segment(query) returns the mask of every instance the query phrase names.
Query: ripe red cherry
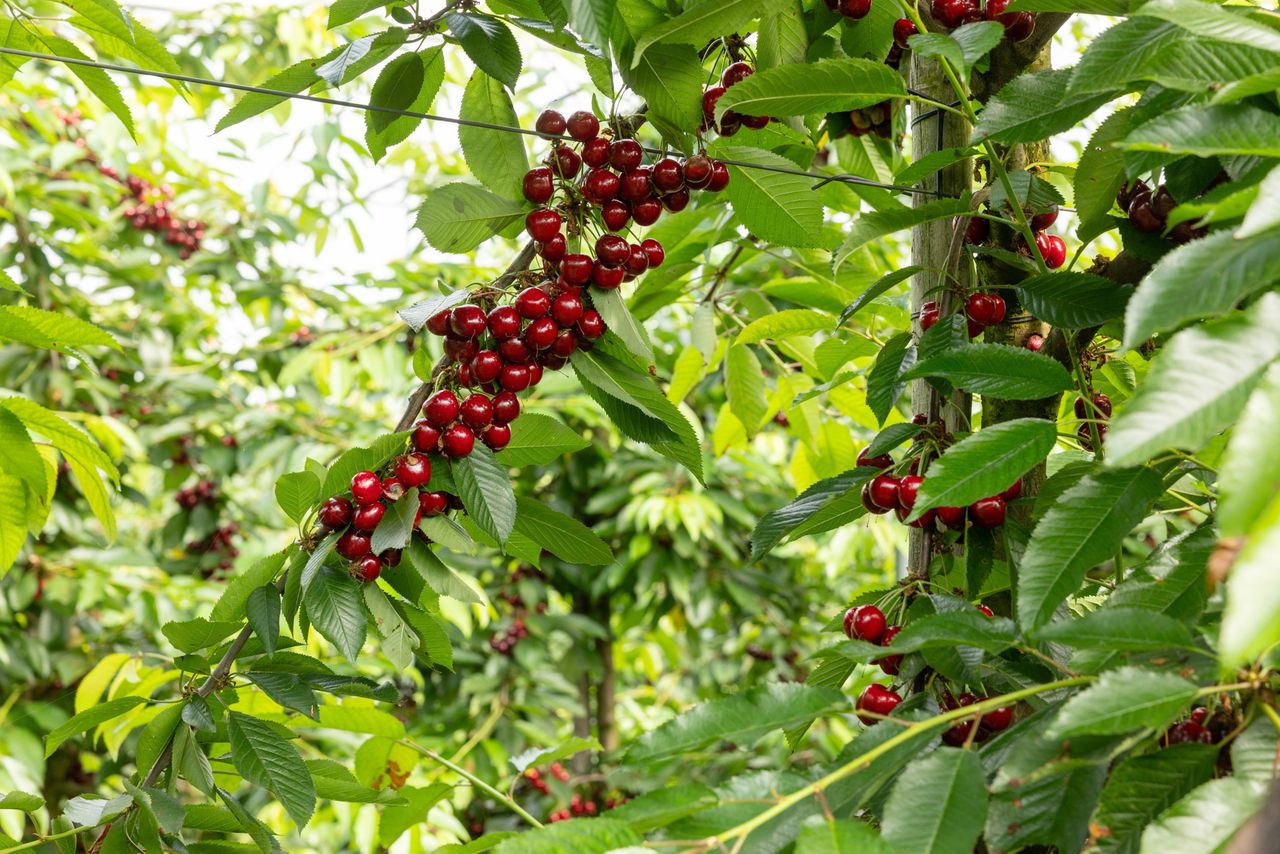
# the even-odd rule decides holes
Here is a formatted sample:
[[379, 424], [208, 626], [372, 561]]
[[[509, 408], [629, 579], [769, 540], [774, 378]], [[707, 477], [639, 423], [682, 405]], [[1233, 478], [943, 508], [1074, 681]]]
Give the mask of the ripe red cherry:
[[595, 243], [595, 250], [597, 258], [602, 262], [608, 265], [617, 267], [625, 263], [629, 253], [629, 246], [625, 239], [616, 235], [601, 235]]
[[375, 580], [380, 576], [382, 569], [382, 562], [378, 556], [367, 554], [352, 562], [351, 571], [356, 578], [367, 582]]
[[877, 515], [883, 515], [891, 511], [876, 504], [872, 499], [870, 489], [870, 482], [863, 484], [860, 493], [861, 504], [867, 512]]
[[983, 327], [995, 325], [999, 323], [1004, 319], [1006, 308], [1004, 300], [998, 295], [979, 292], [970, 295], [966, 303], [966, 313], [969, 319]]
[[403, 552], [399, 549], [388, 549], [383, 551], [378, 555], [384, 568], [392, 568], [399, 565]]
[[543, 317], [530, 323], [524, 332], [524, 341], [531, 349], [540, 350], [549, 347], [554, 340], [558, 330], [556, 322], [551, 317]]
[[609, 149], [609, 161], [615, 170], [623, 172], [637, 168], [643, 160], [643, 150], [640, 144], [634, 139], [620, 139], [612, 142]]
[[620, 188], [620, 178], [615, 173], [603, 168], [592, 168], [583, 179], [582, 186], [583, 195], [594, 204], [600, 205], [616, 196]]
[[[895, 654], [871, 661], [876, 664], [888, 675], [898, 675], [903, 655]], [[890, 626], [882, 633], [879, 643], [880, 647], [889, 646], [901, 630], [902, 626]]]
[[1000, 493], [1000, 497], [1006, 501], [1014, 500], [1020, 497], [1022, 493], [1022, 481], [1019, 477], [1008, 487]]
[[445, 431], [442, 442], [444, 453], [448, 456], [454, 458], [466, 457], [471, 453], [474, 446], [475, 436], [471, 429], [462, 424], [454, 424]]
[[480, 384], [485, 384], [493, 381], [500, 371], [503, 361], [501, 357], [495, 350], [482, 350], [470, 361], [470, 371], [473, 381]]
[[1036, 245], [1044, 259], [1046, 267], [1050, 269], [1057, 269], [1065, 263], [1066, 257], [1066, 248], [1064, 240], [1060, 237], [1043, 232], [1036, 234]]
[[886, 473], [877, 476], [870, 481], [868, 491], [871, 501], [884, 510], [893, 510], [897, 505], [897, 500], [899, 485], [899, 479], [891, 474]]
[[564, 145], [558, 145], [548, 157], [546, 163], [560, 178], [571, 179], [577, 176], [581, 168], [583, 159], [575, 150]]
[[510, 391], [503, 391], [492, 397], [493, 413], [493, 421], [497, 424], [504, 424], [512, 422], [519, 416], [520, 406], [517, 396]]
[[[1005, 26], [1006, 37], [1012, 42], [1020, 42], [1030, 38], [1036, 27], [1036, 15], [1031, 12], [1017, 12], [1002, 16], [1002, 22]], [[1004, 22], [1008, 18], [1012, 18], [1012, 22]]]
[[1013, 710], [1012, 707], [1006, 706], [983, 714], [979, 722], [980, 727], [990, 732], [998, 732], [1008, 728], [1012, 721]]
[[543, 376], [543, 368], [541, 364], [537, 362], [533, 362], [528, 365], [530, 379], [529, 383], [530, 387], [535, 386], [540, 382]]
[[656, 239], [651, 238], [647, 238], [641, 241], [640, 246], [644, 251], [646, 255], [649, 268], [651, 269], [660, 267], [665, 260], [665, 251], [662, 246]]
[[971, 3], [966, 0], [932, 0], [931, 8], [932, 16], [943, 26], [947, 28], [953, 28], [962, 23], [967, 16], [971, 15], [976, 8], [976, 4]]
[[370, 504], [378, 500], [381, 495], [381, 483], [377, 475], [371, 471], [362, 471], [357, 473], [352, 477], [350, 486], [354, 498], [357, 504], [362, 505]]
[[897, 519], [910, 527], [920, 529], [933, 528], [936, 517], [936, 509], [931, 509], [914, 521], [907, 522], [907, 519], [910, 515], [910, 511], [898, 506], [894, 512]]
[[478, 305], [459, 305], [451, 310], [450, 329], [457, 337], [465, 339], [475, 339], [485, 331], [487, 324], [487, 318], [483, 310]]
[[448, 308], [434, 315], [427, 321], [426, 326], [429, 332], [438, 336], [446, 336], [450, 330], [450, 322], [451, 312]]
[[393, 502], [397, 501], [404, 496], [406, 489], [403, 483], [396, 476], [392, 475], [382, 479], [381, 486], [382, 492], [382, 496], [386, 501]]
[[872, 0], [842, 0], [838, 5], [837, 10], [842, 16], [851, 20], [860, 20], [868, 14], [872, 5]]
[[994, 618], [994, 612], [990, 607], [982, 603], [977, 603], [974, 607], [988, 618]]
[[437, 450], [442, 431], [436, 426], [424, 420], [420, 420], [415, 424], [411, 439], [415, 448], [420, 451], [430, 453]]
[[424, 485], [430, 480], [431, 474], [430, 464], [426, 457], [417, 453], [410, 453], [398, 458], [396, 465], [396, 477], [403, 483], [406, 488], [412, 488]]
[[573, 139], [584, 142], [597, 137], [600, 127], [599, 119], [594, 114], [587, 111], [577, 111], [570, 115], [566, 123], [566, 128], [569, 134]]
[[500, 450], [509, 444], [511, 437], [511, 428], [507, 425], [500, 425], [496, 424], [488, 427], [484, 432], [482, 436], [483, 442], [491, 449], [495, 451]]
[[688, 188], [684, 188], [670, 193], [661, 197], [661, 203], [663, 208], [668, 211], [674, 213], [680, 212], [686, 208], [690, 201], [690, 194]]
[[727, 88], [734, 85], [747, 77], [752, 75], [754, 70], [750, 65], [744, 62], [735, 62], [726, 68], [721, 77], [721, 85]]
[[522, 186], [523, 195], [530, 202], [537, 205], [546, 204], [552, 197], [554, 191], [553, 172], [549, 167], [538, 166], [529, 170], [523, 177]]
[[478, 352], [478, 348], [474, 340], [454, 338], [450, 337], [445, 339], [444, 347], [445, 353], [452, 360], [458, 362], [467, 362]]
[[626, 203], [617, 199], [610, 199], [602, 204], [601, 217], [608, 231], [617, 232], [624, 228], [631, 217], [630, 208]]
[[680, 189], [684, 183], [684, 175], [683, 168], [679, 162], [669, 157], [657, 161], [651, 168], [651, 179], [655, 187], [662, 192], [670, 192]]
[[527, 319], [536, 319], [544, 316], [550, 308], [551, 300], [549, 295], [543, 290], [537, 287], [530, 287], [521, 291], [517, 296], [515, 302], [515, 309], [520, 316]]
[[609, 265], [597, 261], [592, 270], [592, 282], [598, 287], [608, 290], [615, 289], [621, 285], [626, 272], [622, 267]]
[[521, 318], [515, 307], [507, 305], [494, 308], [488, 315], [487, 322], [489, 332], [497, 339], [505, 339], [513, 337], [519, 334], [521, 326]]
[[1004, 524], [1006, 513], [1006, 505], [1004, 499], [998, 495], [976, 500], [969, 508], [970, 515], [974, 523], [980, 527], [987, 528], [994, 528]]
[[515, 338], [502, 341], [499, 347], [499, 353], [506, 364], [519, 364], [527, 362], [532, 357], [532, 352], [523, 339]]
[[352, 525], [358, 531], [370, 532], [374, 530], [385, 514], [386, 506], [379, 502], [362, 506], [353, 514]]
[[561, 293], [552, 303], [550, 311], [552, 317], [561, 328], [566, 328], [574, 325], [583, 315], [584, 308], [581, 298], [573, 293]]
[[608, 163], [609, 139], [602, 137], [597, 137], [584, 144], [581, 153], [582, 162], [593, 169], [603, 167]]
[[644, 249], [638, 244], [634, 244], [629, 247], [629, 253], [624, 265], [627, 273], [632, 276], [639, 276], [648, 270], [648, 256]]
[[435, 393], [426, 403], [423, 410], [425, 418], [429, 423], [442, 428], [457, 419], [459, 403], [457, 398], [452, 391], [442, 390]]
[[576, 324], [579, 334], [589, 340], [595, 340], [601, 337], [605, 331], [605, 324], [600, 314], [594, 309], [588, 309], [583, 311]]
[[551, 352], [556, 356], [566, 359], [576, 350], [578, 337], [575, 331], [571, 329], [565, 329], [557, 334], [550, 348]]
[[638, 226], [649, 226], [656, 222], [660, 217], [663, 210], [662, 202], [656, 197], [648, 197], [631, 203], [631, 217]]
[[530, 212], [526, 217], [525, 224], [526, 230], [532, 239], [539, 242], [548, 242], [558, 235], [562, 222], [560, 214], [554, 210], [546, 209], [539, 209]]
[[565, 132], [567, 125], [565, 117], [557, 111], [548, 109], [542, 112], [538, 117], [535, 124], [535, 129], [541, 134], [548, 136], [560, 136]]
[[419, 493], [419, 506], [424, 516], [431, 517], [442, 515], [448, 509], [448, 496], [442, 492], [432, 492], [424, 491]]
[[893, 29], [893, 38], [896, 45], [904, 50], [908, 48], [908, 39], [919, 32], [916, 26], [910, 19], [903, 19], [896, 20]]
[[709, 179], [712, 168], [712, 160], [705, 155], [699, 154], [687, 159], [683, 166], [684, 179], [687, 184], [702, 184]]
[[651, 170], [647, 167], [641, 166], [624, 173], [621, 177], [621, 182], [618, 196], [625, 201], [634, 202], [646, 198], [651, 194]]
[[844, 628], [846, 635], [853, 639], [858, 639], [871, 643], [878, 643], [886, 627], [886, 621], [883, 612], [876, 606], [867, 604], [852, 608], [847, 611], [844, 620]]
[[942, 523], [946, 527], [953, 530], [963, 530], [965, 523], [965, 507], [939, 507], [937, 510], [937, 517]]
[[371, 542], [369, 537], [349, 528], [338, 540], [335, 545], [335, 551], [341, 556], [349, 560], [353, 560], [368, 554], [371, 549]]
[[1201, 725], [1192, 721], [1186, 721], [1175, 724], [1169, 728], [1166, 734], [1167, 743], [1171, 745], [1190, 743], [1197, 743], [1210, 744], [1214, 743], [1214, 736], [1210, 731]]
[[712, 86], [705, 90], [701, 99], [701, 105], [704, 121], [709, 124], [713, 121], [716, 105], [725, 92], [724, 86]]
[[1077, 417], [1081, 419], [1099, 417], [1105, 419], [1110, 417], [1112, 413], [1112, 405], [1108, 396], [1101, 393], [1096, 393], [1092, 395], [1093, 407], [1088, 406], [1083, 397], [1077, 397], [1074, 403], [1074, 410]]
[[886, 716], [890, 715], [895, 707], [902, 702], [902, 697], [895, 692], [876, 683], [872, 683], [862, 692], [856, 703], [856, 708], [863, 723], [869, 725], [876, 723], [878, 719], [862, 713], [869, 713], [873, 715]]
[[344, 498], [336, 496], [328, 499], [321, 505], [317, 515], [319, 522], [327, 528], [334, 529], [343, 527], [350, 523], [353, 509], [351, 503]]
[[[468, 397], [460, 406], [460, 418], [462, 422], [472, 429], [477, 431], [491, 423], [493, 415], [493, 409], [492, 402], [487, 395], [477, 392]], [[406, 485], [410, 485], [406, 480]]]
[[730, 177], [727, 166], [722, 162], [718, 160], [713, 162], [711, 176], [704, 189], [709, 192], [717, 192], [721, 191], [729, 185]]
[[543, 242], [537, 245], [537, 250], [540, 256], [546, 261], [555, 264], [562, 260], [567, 251], [567, 242], [563, 234], [557, 233], [549, 241]]
[[574, 253], [565, 256], [560, 268], [560, 274], [568, 284], [575, 286], [585, 285], [590, 279], [593, 266], [593, 259], [586, 254]]
[[920, 321], [922, 332], [926, 331], [936, 324], [940, 317], [939, 308], [936, 302], [930, 301], [922, 305], [920, 317]]
[[1055, 204], [1049, 210], [1038, 213], [1031, 217], [1029, 224], [1032, 229], [1037, 232], [1045, 230], [1054, 224], [1058, 218], [1059, 210]]
[[919, 489], [925, 478], [915, 474], [908, 474], [900, 479], [897, 494], [898, 506], [904, 511], [911, 511], [914, 507]]
[[528, 366], [519, 364], [507, 364], [503, 369], [500, 375], [499, 381], [502, 388], [507, 391], [514, 392], [522, 391], [528, 388], [530, 384], [530, 370]]
[[887, 454], [882, 454], [875, 457], [868, 457], [866, 452], [869, 446], [863, 448], [859, 453], [855, 464], [860, 467], [870, 467], [882, 469], [889, 469], [893, 464], [893, 459]]
[[1027, 337], [1023, 345], [1029, 350], [1036, 352], [1040, 351], [1044, 344], [1044, 336], [1039, 333], [1030, 333]]

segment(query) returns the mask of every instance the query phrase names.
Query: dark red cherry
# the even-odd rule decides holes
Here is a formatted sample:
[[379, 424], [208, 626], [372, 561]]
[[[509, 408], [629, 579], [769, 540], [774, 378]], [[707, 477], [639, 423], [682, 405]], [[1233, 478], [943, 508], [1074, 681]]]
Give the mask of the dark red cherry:
[[643, 148], [635, 139], [620, 139], [611, 142], [609, 152], [609, 162], [614, 169], [620, 172], [624, 172], [635, 169], [641, 165], [643, 158]]
[[565, 133], [567, 125], [565, 117], [556, 110], [546, 109], [538, 117], [535, 124], [535, 129], [541, 134], [547, 136], [559, 136]]
[[651, 179], [655, 187], [662, 192], [670, 192], [680, 189], [684, 184], [684, 175], [683, 168], [679, 162], [671, 158], [663, 158], [652, 166]]
[[585, 111], [577, 111], [570, 116], [566, 123], [566, 128], [569, 134], [573, 139], [584, 142], [597, 137], [600, 127], [599, 119], [592, 113]]
[[994, 528], [1004, 524], [1006, 513], [1005, 500], [998, 495], [976, 500], [969, 508], [969, 514], [974, 523], [980, 527], [987, 528]]

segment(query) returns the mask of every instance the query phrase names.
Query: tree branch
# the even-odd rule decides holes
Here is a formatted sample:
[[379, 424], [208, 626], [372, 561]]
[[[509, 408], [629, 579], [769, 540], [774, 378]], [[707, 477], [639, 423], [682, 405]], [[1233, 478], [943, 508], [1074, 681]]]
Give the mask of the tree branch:
[[[1099, 255], [1086, 272], [1107, 278], [1118, 284], [1137, 285], [1151, 269], [1151, 263], [1122, 250], [1115, 258], [1108, 259]], [[1060, 363], [1070, 371], [1074, 369], [1072, 352], [1082, 353], [1101, 327], [1095, 326], [1077, 331], [1069, 345], [1064, 330], [1057, 328], [1051, 329], [1045, 340], [1043, 352]]]

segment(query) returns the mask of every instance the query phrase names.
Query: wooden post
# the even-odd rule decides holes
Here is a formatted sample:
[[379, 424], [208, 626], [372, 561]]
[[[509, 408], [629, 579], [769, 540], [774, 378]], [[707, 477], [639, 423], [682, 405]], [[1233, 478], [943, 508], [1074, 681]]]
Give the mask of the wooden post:
[[[964, 222], [940, 220], [917, 226], [912, 230], [912, 263], [925, 269], [912, 279], [910, 292], [913, 326], [918, 342], [921, 331], [919, 319], [922, 304], [935, 300], [944, 316], [952, 311], [951, 289], [942, 287], [949, 276], [960, 282], [967, 282], [968, 268], [959, 257], [949, 257], [955, 229], [964, 227]], [[967, 146], [971, 129], [967, 121], [954, 114], [932, 109], [927, 105], [913, 102], [910, 110], [912, 155], [914, 162], [939, 150]], [[969, 429], [971, 399], [968, 394], [956, 392], [946, 401], [922, 379], [911, 383], [912, 413], [925, 415], [929, 423], [942, 418], [949, 432]], [[908, 87], [916, 93], [945, 104], [953, 104], [957, 96], [937, 60], [908, 54]], [[943, 169], [923, 181], [924, 188], [935, 190], [937, 195], [916, 194], [913, 202], [917, 207], [946, 197], [958, 197], [971, 188], [973, 166], [968, 158]], [[934, 539], [931, 531], [913, 528], [909, 533], [908, 572], [927, 574]]]

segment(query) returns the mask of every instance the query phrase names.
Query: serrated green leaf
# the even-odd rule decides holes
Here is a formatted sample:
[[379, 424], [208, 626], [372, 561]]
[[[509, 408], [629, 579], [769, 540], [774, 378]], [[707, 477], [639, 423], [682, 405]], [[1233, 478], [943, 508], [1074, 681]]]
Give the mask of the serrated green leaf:
[[354, 663], [365, 641], [367, 620], [358, 583], [345, 573], [328, 567], [321, 567], [303, 593], [303, 603], [312, 626], [324, 637], [336, 646], [348, 660]]
[[313, 472], [303, 471], [283, 474], [276, 482], [275, 493], [278, 504], [290, 520], [296, 523], [300, 522], [315, 504], [321, 489], [321, 481]]
[[312, 718], [318, 717], [319, 699], [312, 689], [303, 681], [302, 677], [294, 674], [277, 672], [256, 671], [248, 674], [248, 678], [269, 697], [280, 706], [297, 711]]
[[410, 488], [401, 499], [390, 504], [372, 534], [370, 550], [374, 554], [380, 554], [385, 551], [402, 549], [406, 546], [414, 528], [415, 517], [420, 505], [418, 499], [418, 488]]
[[539, 413], [523, 413], [517, 421], [512, 424], [512, 437], [509, 445], [494, 456], [503, 466], [518, 467], [547, 464], [565, 455], [589, 447], [590, 441], [551, 416]]
[[972, 393], [986, 395], [1008, 400], [1028, 400], [1044, 398], [1072, 389], [1072, 380], [1060, 363], [1023, 348], [995, 344], [977, 344], [961, 349], [951, 350], [919, 362], [902, 376], [902, 380], [929, 377], [941, 378]]
[[910, 208], [893, 209], [861, 214], [855, 219], [844, 240], [832, 256], [833, 269], [837, 270], [860, 249], [867, 244], [884, 236], [930, 222], [966, 215], [971, 212], [967, 198], [938, 200]]
[[745, 146], [726, 144], [718, 140], [711, 148], [712, 155], [727, 162], [731, 181], [725, 191], [735, 214], [752, 233], [767, 241], [785, 246], [817, 247], [822, 239], [823, 207], [820, 196], [812, 191], [812, 180], [800, 175], [750, 168], [756, 166], [795, 170], [795, 163], [773, 152]]
[[1130, 758], [1117, 764], [1100, 794], [1098, 809], [1092, 822], [1105, 832], [1098, 834], [1098, 850], [1115, 854], [1138, 854], [1142, 831], [1171, 805], [1211, 777], [1217, 760], [1218, 748], [1211, 745], [1184, 744], [1172, 746], [1149, 755]]
[[1016, 642], [1016, 628], [1010, 619], [1002, 617], [989, 617], [975, 609], [970, 610], [938, 613], [917, 617], [907, 624], [893, 641], [890, 648], [904, 653], [933, 648], [946, 648], [962, 645], [997, 653], [1002, 652]]
[[1132, 528], [1145, 517], [1149, 507], [1164, 490], [1159, 473], [1147, 468], [1105, 470], [1085, 477], [1063, 493], [1036, 525], [1022, 558], [1017, 595], [1017, 620], [1024, 629], [1032, 629], [1045, 623], [1061, 603], [1079, 587], [1088, 570], [1112, 557]]
[[253, 590], [249, 595], [246, 605], [246, 616], [249, 624], [262, 642], [266, 654], [270, 657], [274, 654], [279, 636], [279, 624], [281, 608], [281, 600], [280, 593], [274, 584], [266, 584]]
[[714, 806], [718, 800], [715, 792], [701, 784], [686, 784], [657, 789], [632, 798], [610, 811], [610, 818], [628, 823], [637, 833], [647, 833], [670, 824], [684, 817]]
[[905, 85], [901, 76], [880, 62], [848, 58], [823, 60], [815, 63], [785, 65], [759, 71], [730, 88], [716, 105], [717, 118], [730, 109], [747, 115], [782, 116], [798, 116], [846, 111], [869, 106], [906, 95]]
[[768, 408], [764, 379], [760, 364], [753, 351], [746, 345], [738, 344], [729, 348], [725, 361], [725, 387], [730, 409], [741, 422], [749, 438], [757, 431]]
[[1270, 363], [1280, 356], [1280, 295], [1266, 294], [1246, 311], [1179, 332], [1168, 341], [1156, 357], [1144, 384], [1112, 421], [1107, 438], [1107, 465], [1120, 466], [1139, 463], [1170, 447], [1195, 451], [1215, 434], [1233, 424]]
[[[682, 149], [687, 147], [686, 137], [689, 129], [697, 125], [701, 117], [700, 96], [705, 76], [697, 49], [690, 45], [672, 44], [654, 44], [646, 50], [633, 67], [627, 53], [621, 55], [618, 68], [624, 82], [646, 101], [649, 108], [648, 118], [656, 119], [656, 124], [669, 144]], [[574, 5], [598, 4], [602, 0], [572, 0]]]
[[429, 190], [418, 212], [415, 226], [421, 230], [431, 246], [443, 252], [458, 253], [469, 252], [525, 215], [526, 209], [524, 205], [513, 200], [503, 198], [477, 185], [461, 183], [453, 183]]
[[[46, 496], [50, 487], [46, 465], [21, 420], [9, 410], [0, 409], [0, 459], [4, 459], [4, 474], [26, 483], [36, 496]], [[14, 513], [10, 518], [15, 521], [22, 517], [23, 513]], [[25, 526], [21, 535], [25, 538]]]
[[775, 12], [786, 0], [701, 0], [687, 7], [683, 12], [655, 27], [646, 30], [635, 44], [633, 64], [638, 61], [649, 46], [656, 43], [680, 44], [693, 45], [700, 48], [712, 39], [740, 28], [754, 19]]
[[607, 335], [614, 336], [625, 345], [628, 351], [643, 360], [646, 365], [652, 365], [655, 359], [652, 345], [644, 328], [632, 314], [618, 289], [604, 290], [594, 287], [590, 290], [592, 303], [606, 323]]
[[1162, 613], [1142, 608], [1113, 607], [1100, 609], [1078, 617], [1052, 622], [1037, 629], [1033, 636], [1039, 641], [1059, 643], [1076, 648], [1103, 648], [1116, 651], [1137, 650], [1154, 650], [1191, 647], [1191, 633], [1183, 623]]
[[880, 472], [876, 469], [864, 467], [818, 482], [788, 504], [763, 516], [751, 534], [752, 561], [759, 561], [790, 532], [841, 497], [853, 493], [865, 482]]
[[903, 771], [885, 803], [882, 831], [884, 838], [895, 850], [925, 852], [932, 854], [970, 854], [981, 832], [987, 810], [987, 796], [984, 771], [976, 752], [944, 747], [910, 765]]
[[481, 69], [513, 90], [517, 84], [522, 62], [521, 52], [513, 34], [500, 19], [486, 15], [463, 12], [451, 12], [444, 17], [450, 32], [458, 41], [469, 58]]
[[1068, 130], [1119, 94], [1119, 90], [1109, 89], [1101, 93], [1082, 97], [1077, 94], [1067, 95], [1075, 69], [1065, 68], [1024, 73], [1006, 84], [984, 107], [973, 130], [972, 138], [975, 143], [986, 140], [1008, 144], [1035, 142]]
[[311, 775], [295, 747], [279, 735], [277, 731], [260, 720], [238, 712], [230, 712], [227, 725], [232, 761], [239, 773], [247, 780], [270, 790], [281, 802], [290, 816], [299, 827], [304, 827], [312, 816], [315, 806], [315, 793]]
[[333, 29], [356, 19], [373, 10], [387, 5], [387, 0], [334, 0], [328, 10], [327, 29]]
[[[470, 126], [459, 126], [458, 133], [464, 157], [471, 172], [482, 184], [505, 198], [520, 200], [522, 179], [529, 166], [523, 140], [519, 135]], [[519, 124], [510, 96], [500, 81], [478, 69], [467, 83], [461, 104], [460, 117], [470, 121], [507, 126], [518, 126]]]
[[433, 591], [440, 595], [449, 596], [464, 602], [479, 604], [484, 604], [485, 599], [478, 590], [473, 580], [469, 581], [442, 562], [438, 556], [423, 543], [416, 539], [410, 545], [409, 556], [413, 565]]
[[1082, 151], [1073, 180], [1074, 200], [1082, 230], [1089, 224], [1104, 218], [1115, 203], [1116, 195], [1126, 180], [1123, 152], [1113, 146], [1128, 134], [1134, 120], [1134, 110], [1121, 108], [1107, 118], [1095, 131]]
[[1280, 434], [1280, 366], [1273, 365], [1250, 396], [1241, 416], [1236, 423], [1220, 467], [1218, 476], [1219, 500], [1215, 516], [1223, 537], [1243, 536], [1262, 514], [1271, 498], [1280, 493], [1280, 456], [1271, 452], [1276, 436]]
[[883, 276], [870, 286], [842, 311], [836, 325], [841, 326], [869, 303], [902, 282], [922, 271], [923, 267], [915, 266], [908, 267], [892, 272]]
[[1123, 141], [1122, 146], [1129, 151], [1147, 151], [1203, 157], [1232, 155], [1241, 156], [1280, 157], [1280, 118], [1266, 111], [1243, 104], [1205, 106], [1196, 105], [1164, 113], [1132, 130]]
[[1123, 734], [1142, 728], [1157, 730], [1165, 727], [1190, 704], [1197, 694], [1197, 685], [1173, 674], [1132, 667], [1126, 667], [1103, 674], [1098, 681], [1067, 701], [1050, 727], [1048, 734], [1051, 738], [1064, 738], [1092, 734]]
[[535, 764], [546, 764], [575, 755], [580, 752], [587, 751], [598, 751], [602, 749], [598, 741], [592, 738], [572, 737], [561, 742], [553, 747], [539, 748], [531, 748], [511, 757], [509, 761], [517, 773], [523, 773], [526, 769]]
[[45, 802], [43, 798], [19, 791], [8, 791], [0, 799], [0, 810], [13, 810], [25, 812], [32, 812], [44, 806]]
[[203, 649], [211, 648], [242, 627], [239, 621], [222, 621], [212, 622], [204, 618], [195, 618], [187, 621], [168, 623], [162, 626], [162, 632], [174, 647], [185, 653], [194, 653]]
[[810, 336], [814, 333], [830, 329], [833, 325], [830, 315], [809, 309], [785, 309], [765, 315], [750, 322], [740, 331], [734, 343], [738, 345], [757, 343], [769, 339], [783, 339], [794, 336]]
[[1056, 443], [1057, 435], [1056, 425], [1051, 421], [1035, 418], [1023, 418], [992, 425], [972, 434], [946, 450], [930, 468], [921, 486], [911, 518], [918, 518], [929, 509], [939, 507], [964, 507], [982, 498], [997, 494], [1008, 487], [1047, 456]]
[[865, 854], [890, 854], [891, 850], [870, 825], [861, 821], [842, 819], [827, 819], [823, 817], [811, 817], [803, 825], [796, 839], [796, 850], [811, 854], [838, 854], [855, 851]]
[[1140, 850], [1173, 854], [1195, 854], [1199, 852], [1224, 850], [1239, 830], [1262, 806], [1266, 798], [1267, 786], [1256, 781], [1233, 778], [1222, 778], [1204, 783], [1177, 802], [1143, 831]]
[[887, 418], [906, 386], [907, 376], [915, 364], [916, 354], [910, 332], [904, 332], [896, 335], [885, 343], [866, 376], [866, 403], [881, 425]]
[[561, 513], [532, 498], [517, 498], [517, 516], [514, 530], [528, 537], [540, 546], [568, 563], [602, 566], [612, 562], [613, 554], [608, 545], [590, 529], [574, 518]]
[[454, 462], [453, 473], [460, 497], [469, 514], [478, 525], [500, 543], [505, 543], [514, 527], [516, 516], [516, 503], [510, 477], [504, 465], [497, 460], [488, 448], [478, 444], [471, 454]]
[[590, 818], [549, 824], [536, 830], [522, 832], [501, 842], [494, 850], [494, 854], [604, 854], [632, 849], [642, 842], [641, 836], [626, 823], [610, 818]]
[[1098, 325], [1123, 315], [1135, 288], [1089, 273], [1057, 272], [1025, 279], [1016, 285], [1018, 296], [1026, 310], [1036, 317], [1054, 326], [1070, 329], [1081, 329]]
[[1280, 500], [1272, 492], [1270, 503], [1263, 511], [1247, 534], [1243, 547], [1234, 560], [1229, 578], [1226, 604], [1219, 641], [1221, 663], [1225, 672], [1260, 654], [1280, 640], [1280, 592], [1274, 583], [1275, 549], [1280, 547]]
[[44, 756], [47, 760], [59, 746], [70, 738], [122, 716], [146, 702], [145, 697], [135, 696], [123, 696], [104, 702], [76, 715], [54, 728], [45, 738], [45, 751]]

